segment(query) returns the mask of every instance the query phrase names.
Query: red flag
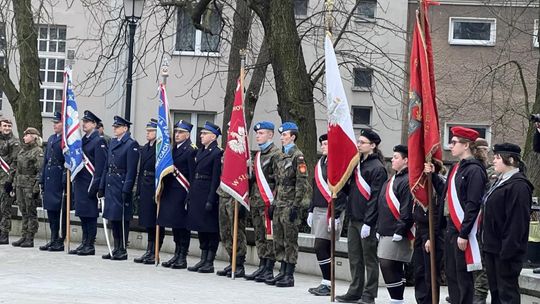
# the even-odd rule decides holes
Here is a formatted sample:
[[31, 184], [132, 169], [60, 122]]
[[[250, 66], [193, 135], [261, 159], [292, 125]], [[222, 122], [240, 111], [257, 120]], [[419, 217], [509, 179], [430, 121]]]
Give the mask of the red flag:
[[245, 206], [249, 211], [249, 200], [248, 195], [249, 191], [248, 180], [248, 172], [249, 148], [247, 138], [247, 132], [244, 114], [243, 101], [243, 89], [241, 81], [238, 80], [228, 133], [227, 138], [227, 144], [225, 149], [221, 179], [221, 188]]
[[[408, 140], [409, 156], [408, 160], [409, 174], [409, 182], [413, 196], [420, 203], [427, 208], [428, 204], [428, 192], [426, 186], [427, 177], [423, 172], [425, 161], [432, 160], [442, 164], [442, 152], [440, 142], [438, 115], [435, 99], [436, 93], [433, 66], [433, 60], [431, 40], [428, 21], [426, 13], [422, 14], [424, 19], [424, 30], [422, 30], [420, 20], [421, 16], [417, 11], [411, 51], [410, 64], [409, 116], [409, 121], [408, 130], [409, 136]], [[420, 8], [427, 12], [427, 6]]]
[[327, 174], [329, 187], [333, 194], [339, 192], [349, 178], [359, 161], [359, 157], [349, 107], [344, 89], [342, 83], [335, 53], [332, 42], [328, 36], [326, 36], [325, 43], [326, 89], [326, 93], [328, 113], [328, 161]]

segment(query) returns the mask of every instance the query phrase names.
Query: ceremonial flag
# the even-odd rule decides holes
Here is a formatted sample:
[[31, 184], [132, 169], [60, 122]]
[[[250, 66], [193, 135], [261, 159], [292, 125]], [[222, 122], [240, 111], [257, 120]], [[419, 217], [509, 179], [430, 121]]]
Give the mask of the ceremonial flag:
[[328, 160], [327, 175], [329, 187], [334, 195], [344, 186], [357, 165], [359, 160], [359, 156], [348, 103], [344, 88], [342, 83], [335, 53], [330, 37], [327, 35], [325, 41], [326, 89], [326, 94], [328, 113]]
[[155, 168], [156, 202], [159, 202], [161, 192], [163, 187], [162, 181], [165, 176], [173, 172], [174, 170], [171, 148], [171, 142], [169, 130], [169, 111], [168, 98], [167, 100], [165, 85], [161, 83], [159, 90], [160, 102], [158, 110], [158, 120], [156, 140], [156, 163]]
[[66, 69], [64, 72], [64, 84], [62, 102], [62, 121], [63, 125], [62, 144], [63, 151], [65, 155], [65, 167], [71, 171], [71, 181], [73, 181], [78, 172], [84, 168], [82, 145], [82, 140], [79, 117], [71, 80], [71, 69]]
[[243, 99], [243, 88], [240, 79], [238, 79], [235, 96], [227, 138], [227, 143], [225, 151], [221, 179], [221, 188], [233, 197], [249, 210], [249, 204], [248, 167], [247, 163], [250, 157], [248, 148], [246, 123], [245, 123]]
[[[427, 176], [423, 172], [425, 162], [431, 160], [442, 164], [442, 153], [440, 142], [438, 115], [435, 99], [436, 93], [433, 66], [433, 60], [431, 40], [427, 15], [424, 12], [423, 17], [417, 12], [414, 30], [410, 60], [410, 74], [408, 143], [409, 155], [408, 159], [409, 177], [409, 182], [414, 198], [426, 208], [428, 207], [428, 189], [426, 189]], [[424, 29], [422, 29], [420, 18], [424, 19]]]

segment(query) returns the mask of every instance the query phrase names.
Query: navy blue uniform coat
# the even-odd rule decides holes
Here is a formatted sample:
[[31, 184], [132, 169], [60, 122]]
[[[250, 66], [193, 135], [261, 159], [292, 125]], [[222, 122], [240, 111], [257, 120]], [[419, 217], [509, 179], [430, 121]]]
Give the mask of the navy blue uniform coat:
[[141, 158], [140, 156], [139, 172], [137, 182], [137, 194], [139, 197], [139, 224], [144, 227], [154, 227], [156, 224], [156, 212], [157, 206], [155, 202], [155, 173], [156, 151], [155, 141], [151, 146], [150, 143], [145, 144], [140, 151]]
[[41, 179], [43, 203], [43, 207], [47, 210], [52, 211], [60, 211], [62, 203], [64, 190], [66, 186], [66, 173], [64, 165], [65, 160], [62, 152], [61, 141], [61, 134], [59, 135], [54, 134], [49, 137], [44, 155], [44, 161]]

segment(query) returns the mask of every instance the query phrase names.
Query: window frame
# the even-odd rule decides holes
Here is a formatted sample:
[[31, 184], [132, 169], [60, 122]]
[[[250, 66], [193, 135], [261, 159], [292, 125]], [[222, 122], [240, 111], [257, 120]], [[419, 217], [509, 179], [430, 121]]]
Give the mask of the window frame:
[[533, 37], [533, 47], [537, 47], [536, 48], [540, 47], [538, 39], [539, 21], [539, 19], [534, 19]]
[[376, 23], [377, 13], [378, 0], [357, 0], [357, 4], [359, 2], [364, 2], [368, 3], [369, 2], [373, 2], [375, 6], [374, 11], [373, 17], [364, 17], [359, 14], [358, 11], [359, 6], [357, 6], [356, 10], [355, 8], [354, 17], [355, 22], [360, 23]]
[[173, 109], [175, 110], [170, 110], [170, 115], [172, 119], [172, 125], [174, 125], [177, 121], [174, 120], [175, 114], [186, 114], [190, 115], [190, 122], [193, 126], [193, 128], [190, 133], [190, 140], [194, 143], [200, 142], [197, 132], [199, 120], [199, 115], [212, 115], [213, 117], [213, 123], [215, 123], [217, 117], [217, 113], [216, 112], [194, 111], [178, 109]]
[[450, 150], [449, 142], [451, 138], [450, 137], [450, 128], [454, 127], [455, 126], [460, 126], [470, 128], [481, 128], [485, 129], [486, 138], [485, 138], [488, 143], [489, 146], [491, 146], [492, 130], [491, 124], [487, 123], [471, 123], [449, 122], [445, 122], [444, 126], [443, 143], [443, 149], [446, 150]]
[[[351, 120], [353, 123], [353, 129], [358, 129], [368, 127], [371, 125], [373, 117], [373, 107], [369, 106], [356, 105], [352, 105], [351, 108]], [[365, 109], [369, 110], [369, 123], [367, 124], [358, 124], [354, 123], [354, 110], [356, 109]]]
[[[177, 7], [176, 10], [177, 10], [174, 18], [175, 30], [173, 42], [173, 50], [172, 55], [181, 56], [205, 57], [220, 57], [222, 56], [220, 51], [216, 52], [205, 52], [201, 51], [202, 39], [202, 33], [199, 29], [195, 29], [195, 42], [194, 51], [182, 51], [176, 49], [176, 45], [178, 34], [178, 10], [184, 7]], [[218, 48], [221, 49], [221, 38], [219, 43]], [[220, 18], [224, 18], [221, 15]]]
[[[47, 60], [49, 59], [60, 60], [64, 60], [64, 69], [68, 62], [67, 57], [67, 49], [68, 51], [67, 42], [68, 42], [67, 35], [67, 26], [59, 24], [37, 24], [38, 32], [38, 56], [40, 60], [43, 59]], [[64, 52], [39, 51], [39, 41], [45, 41], [39, 38], [39, 34], [42, 28], [47, 28], [47, 38], [46, 42], [48, 43], [50, 36], [50, 28], [57, 28], [57, 32], [59, 28], [64, 28], [66, 33], [65, 42]], [[44, 92], [44, 99], [39, 98], [41, 109], [41, 116], [45, 118], [54, 116], [54, 112], [62, 110], [60, 105], [60, 109], [56, 107], [57, 100], [46, 100], [46, 92]], [[63, 78], [61, 82], [45, 82], [45, 79], [41, 79], [42, 83], [40, 86], [40, 90], [47, 90], [62, 91], [61, 94], [63, 94]], [[53, 112], [46, 112], [48, 102], [49, 103], [53, 103]], [[49, 72], [48, 65], [46, 62], [44, 72], [45, 70], [45, 75]], [[63, 41], [57, 36], [55, 40], [57, 43], [57, 50], [58, 48], [58, 42]], [[55, 68], [55, 72], [60, 71]], [[41, 66], [39, 69], [41, 74]]]
[[[353, 84], [351, 87], [352, 91], [359, 92], [370, 92], [372, 91], [373, 83], [374, 70], [368, 67], [354, 67], [353, 70], [352, 77], [353, 75], [353, 80], [352, 84]], [[356, 86], [355, 82], [356, 80], [356, 71], [358, 70], [369, 71], [371, 75], [370, 78], [370, 86]]]
[[[449, 17], [448, 43], [451, 45], [479, 46], [496, 46], [496, 18], [472, 17]], [[462, 21], [460, 22], [479, 23], [491, 23], [490, 32], [490, 40], [483, 40], [461, 39], [456, 39], [453, 37], [454, 33], [454, 23]]]
[[[294, 13], [295, 19], [306, 19], [309, 15], [309, 0], [301, 0], [304, 1], [306, 4], [306, 14], [296, 14], [296, 10]], [[296, 0], [293, 0], [293, 4], [294, 8], [297, 6], [294, 6]]]

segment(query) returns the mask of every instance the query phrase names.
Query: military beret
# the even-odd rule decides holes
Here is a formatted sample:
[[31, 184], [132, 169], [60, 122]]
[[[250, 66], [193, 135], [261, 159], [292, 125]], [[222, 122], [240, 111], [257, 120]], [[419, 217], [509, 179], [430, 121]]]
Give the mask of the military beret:
[[24, 135], [31, 134], [35, 135], [40, 136], [40, 132], [35, 128], [31, 127], [29, 127], [24, 131], [23, 135], [24, 133]]
[[190, 123], [183, 120], [179, 120], [174, 126], [174, 130], [176, 131], [180, 131], [191, 132], [193, 125]]
[[328, 134], [324, 134], [320, 136], [319, 139], [319, 143], [323, 143], [321, 142], [326, 141], [328, 140]]
[[463, 127], [459, 126], [456, 126], [451, 128], [452, 135], [458, 137], [466, 139], [472, 141], [476, 141], [476, 140], [479, 136], [479, 132], [473, 129]]
[[521, 152], [521, 148], [517, 145], [510, 143], [503, 143], [501, 144], [495, 144], [493, 150], [494, 154], [506, 153], [515, 155], [520, 156]]
[[258, 123], [253, 127], [254, 131], [262, 130], [262, 129], [274, 131], [275, 127], [275, 126], [272, 122], [266, 121], [262, 121]]
[[57, 111], [58, 112], [55, 112], [53, 117], [52, 122], [57, 123], [62, 121], [62, 117], [61, 113]]
[[114, 116], [114, 121], [112, 125], [114, 127], [124, 126], [129, 127], [132, 123], [129, 121], [119, 116]]
[[83, 115], [82, 120], [89, 121], [91, 121], [97, 124], [101, 123], [101, 119], [95, 115], [95, 114], [88, 110], [87, 110], [85, 111], [84, 112], [84, 117]]
[[299, 130], [298, 126], [293, 122], [284, 122], [278, 130], [280, 134], [281, 133], [288, 131], [296, 131], [298, 132]]
[[377, 145], [379, 145], [381, 141], [381, 139], [379, 135], [377, 133], [370, 129], [362, 129], [360, 135], [367, 138], [370, 141], [376, 144]]
[[151, 130], [156, 130], [157, 128], [157, 120], [153, 118], [151, 118], [149, 122], [146, 125], [146, 130], [153, 131]]
[[203, 127], [203, 131], [205, 130], [210, 132], [216, 135], [216, 136], [220, 136], [221, 135], [221, 131], [219, 127], [213, 123], [208, 121], [205, 121], [205, 123]]
[[400, 153], [406, 157], [408, 157], [408, 147], [406, 145], [402, 145], [401, 144], [394, 146], [393, 151], [399, 153]]

